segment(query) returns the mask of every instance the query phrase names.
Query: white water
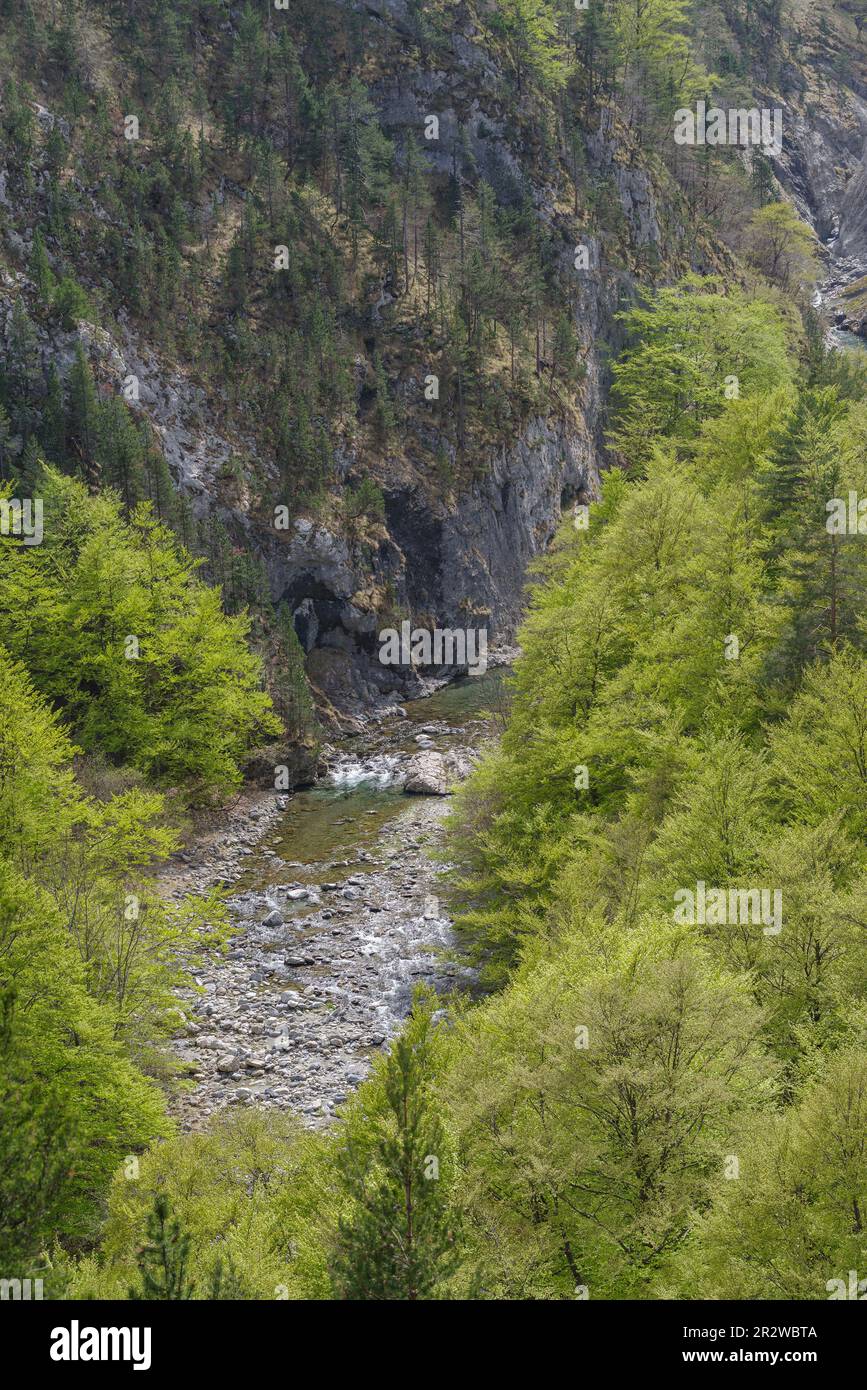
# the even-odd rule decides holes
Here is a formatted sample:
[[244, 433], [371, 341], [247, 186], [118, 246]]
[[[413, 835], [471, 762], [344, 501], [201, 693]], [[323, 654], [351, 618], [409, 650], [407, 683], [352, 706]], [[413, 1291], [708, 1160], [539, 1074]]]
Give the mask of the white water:
[[323, 784], [342, 790], [351, 790], [362, 785], [372, 790], [381, 790], [402, 785], [403, 778], [400, 772], [401, 760], [398, 756], [389, 754], [378, 754], [363, 760], [345, 758], [330, 769]]

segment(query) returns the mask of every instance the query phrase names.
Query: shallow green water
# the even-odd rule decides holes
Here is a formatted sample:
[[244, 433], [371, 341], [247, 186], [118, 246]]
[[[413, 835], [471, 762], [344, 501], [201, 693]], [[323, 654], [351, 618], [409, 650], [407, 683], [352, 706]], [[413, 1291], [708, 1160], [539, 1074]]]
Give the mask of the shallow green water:
[[[291, 879], [303, 884], [321, 876], [322, 865], [329, 865], [329, 876], [334, 882], [375, 867], [356, 862], [359, 850], [375, 855], [384, 830], [407, 806], [408, 799], [400, 787], [361, 781], [353, 786], [333, 786], [326, 779], [321, 785], [295, 793], [275, 832], [264, 840], [237, 885], [239, 890], [265, 887]], [[402, 755], [419, 751], [415, 738], [424, 724], [446, 724], [447, 730], [432, 736], [432, 746], [442, 750], [480, 741], [492, 731], [487, 712], [501, 710], [507, 671], [499, 668], [482, 676], [462, 678], [427, 699], [406, 703], [407, 719], [393, 719], [365, 736], [341, 741], [340, 754], [361, 769], [371, 759], [394, 760], [395, 771]], [[267, 848], [277, 853], [279, 861], [261, 852]], [[389, 776], [384, 766], [382, 778]]]
[[857, 335], [848, 330], [840, 328], [834, 328], [832, 331], [832, 339], [836, 347], [842, 350], [859, 350], [863, 351], [867, 345], [864, 340]]

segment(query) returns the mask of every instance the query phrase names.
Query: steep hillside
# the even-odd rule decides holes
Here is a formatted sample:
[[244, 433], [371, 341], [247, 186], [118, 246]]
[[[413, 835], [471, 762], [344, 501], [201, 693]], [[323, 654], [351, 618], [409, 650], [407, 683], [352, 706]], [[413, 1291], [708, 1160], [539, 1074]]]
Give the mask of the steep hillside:
[[[35, 4], [4, 26], [1, 327], [7, 352], [5, 470], [26, 477], [40, 455], [134, 498], [148, 495], [206, 561], [233, 606], [288, 603], [319, 695], [356, 708], [416, 678], [376, 661], [378, 630], [407, 616], [423, 626], [484, 626], [495, 643], [514, 635], [527, 563], [551, 538], [564, 504], [594, 497], [602, 459], [607, 358], [619, 339], [615, 316], [640, 283], [726, 263], [726, 253], [658, 156], [645, 151], [647, 113], [620, 102], [621, 61], [596, 60], [582, 15], [536, 32], [492, 4], [294, 4], [290, 12], [218, 3], [133, 6], [94, 2], [54, 11]], [[82, 422], [72, 369], [79, 348], [95, 380], [101, 413], [93, 429]], [[628, 55], [628, 65], [652, 78], [666, 51], [657, 34], [647, 54]], [[671, 46], [682, 25], [678, 7], [662, 14], [662, 38]]]

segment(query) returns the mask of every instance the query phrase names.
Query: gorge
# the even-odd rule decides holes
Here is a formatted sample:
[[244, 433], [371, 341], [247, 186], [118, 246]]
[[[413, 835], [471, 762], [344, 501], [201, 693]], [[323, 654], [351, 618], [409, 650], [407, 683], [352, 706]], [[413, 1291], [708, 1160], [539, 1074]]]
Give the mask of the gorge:
[[668, 1338], [731, 1301], [824, 1301], [867, 1261], [861, 1215], [867, 1202], [867, 550], [867, 84], [865, 0], [107, 0], [0, 0], [0, 1295], [37, 1287], [49, 1302], [621, 1302], [652, 1305]]

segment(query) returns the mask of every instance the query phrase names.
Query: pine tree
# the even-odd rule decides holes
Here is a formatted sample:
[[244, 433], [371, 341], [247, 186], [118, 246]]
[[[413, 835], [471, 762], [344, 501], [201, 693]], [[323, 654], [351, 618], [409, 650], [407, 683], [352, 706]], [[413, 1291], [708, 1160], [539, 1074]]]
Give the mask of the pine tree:
[[132, 1300], [188, 1300], [194, 1297], [194, 1283], [187, 1277], [190, 1237], [182, 1230], [179, 1220], [171, 1218], [169, 1200], [164, 1196], [157, 1196], [147, 1222], [148, 1243], [140, 1250], [137, 1263], [141, 1279], [141, 1288], [129, 1288], [128, 1298]]
[[350, 1134], [339, 1161], [341, 1182], [352, 1205], [351, 1214], [340, 1221], [338, 1245], [333, 1264], [334, 1278], [342, 1298], [368, 1300], [416, 1300], [437, 1297], [437, 1290], [456, 1270], [458, 1263], [455, 1216], [450, 1206], [447, 1179], [440, 1169], [446, 1162], [446, 1138], [432, 1093], [434, 1028], [432, 1000], [419, 990], [415, 996], [411, 1018], [392, 1048], [382, 1073], [381, 1104], [367, 1127]]
[[845, 407], [832, 387], [802, 391], [788, 420], [775, 439], [773, 451], [760, 479], [767, 506], [767, 521], [777, 527], [789, 523], [808, 486], [814, 453], [826, 443], [832, 430], [845, 416]]
[[277, 612], [275, 625], [278, 641], [278, 659], [279, 672], [275, 694], [275, 703], [291, 737], [296, 740], [309, 739], [315, 728], [315, 714], [306, 676], [304, 652], [295, 630], [291, 611], [286, 604], [281, 604]]
[[376, 423], [381, 438], [384, 442], [392, 435], [395, 425], [395, 417], [393, 404], [390, 398], [386, 371], [380, 355], [376, 353], [374, 357], [374, 372], [376, 391]]
[[47, 459], [56, 464], [63, 464], [66, 459], [63, 391], [59, 375], [53, 362], [47, 374], [47, 394], [43, 411], [40, 437]]
[[577, 340], [571, 316], [568, 311], [563, 311], [556, 317], [552, 357], [552, 374], [555, 373], [567, 382], [573, 382], [577, 372]]
[[98, 402], [92, 373], [81, 345], [79, 343], [69, 379], [68, 416], [67, 434], [72, 453], [78, 462], [84, 476], [92, 483], [96, 481], [98, 468], [97, 443]]
[[224, 1262], [221, 1258], [217, 1259], [209, 1275], [207, 1297], [207, 1301], [239, 1301], [253, 1297], [243, 1276], [237, 1271], [230, 1255]]
[[5, 481], [9, 476], [7, 462], [8, 446], [11, 435], [11, 428], [8, 413], [0, 403], [0, 481]]
[[843, 639], [856, 640], [867, 591], [867, 565], [862, 536], [829, 526], [828, 506], [833, 498], [847, 499], [851, 488], [860, 494], [865, 484], [863, 457], [857, 439], [853, 439], [848, 409], [833, 386], [803, 390], [785, 428], [779, 432], [771, 458], [759, 475], [766, 507], [768, 560], [788, 621], [779, 660], [782, 674], [790, 677], [829, 646], [834, 647]]
[[39, 408], [42, 391], [42, 375], [39, 364], [39, 352], [37, 332], [20, 298], [14, 302], [6, 360], [0, 364], [0, 387], [9, 411], [13, 430], [27, 438], [34, 429], [39, 419]]
[[51, 301], [55, 286], [55, 278], [50, 267], [43, 238], [38, 227], [34, 234], [30, 265], [31, 274], [37, 286], [38, 291], [43, 304], [47, 306]]

